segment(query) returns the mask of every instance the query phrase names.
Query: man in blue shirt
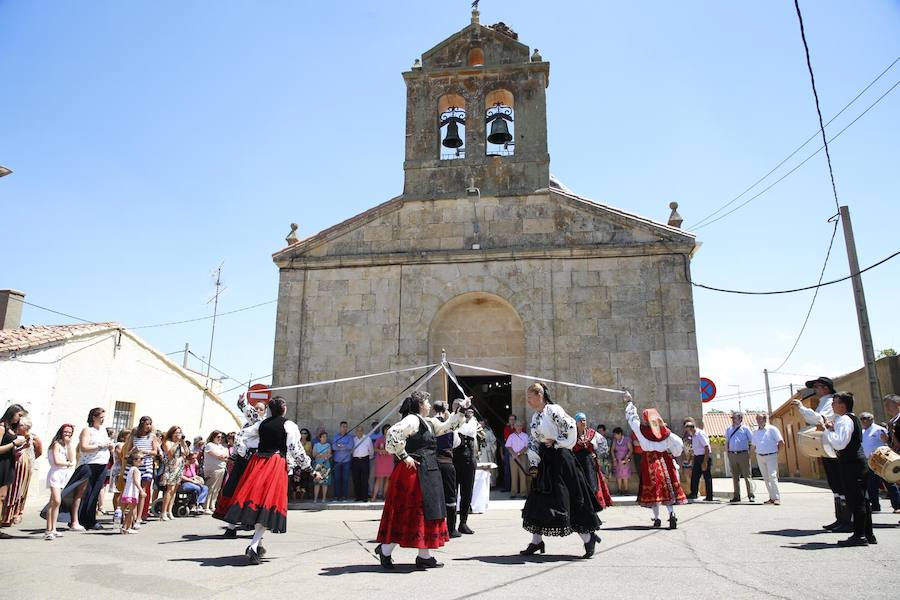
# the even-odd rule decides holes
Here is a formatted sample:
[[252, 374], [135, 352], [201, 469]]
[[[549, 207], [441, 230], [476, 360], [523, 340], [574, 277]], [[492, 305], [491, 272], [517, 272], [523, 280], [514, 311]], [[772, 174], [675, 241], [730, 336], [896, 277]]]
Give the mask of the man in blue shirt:
[[341, 421], [339, 427], [339, 433], [334, 435], [332, 444], [333, 456], [334, 498], [337, 501], [347, 501], [349, 498], [349, 482], [352, 453], [354, 446], [354, 437], [349, 433], [347, 421]]
[[752, 477], [750, 455], [749, 450], [753, 432], [743, 423], [743, 414], [735, 412], [732, 416], [732, 425], [726, 431], [726, 442], [729, 462], [733, 483], [733, 496], [730, 501], [731, 503], [741, 502], [739, 481], [742, 476], [746, 486], [748, 498], [751, 503], [755, 501]]

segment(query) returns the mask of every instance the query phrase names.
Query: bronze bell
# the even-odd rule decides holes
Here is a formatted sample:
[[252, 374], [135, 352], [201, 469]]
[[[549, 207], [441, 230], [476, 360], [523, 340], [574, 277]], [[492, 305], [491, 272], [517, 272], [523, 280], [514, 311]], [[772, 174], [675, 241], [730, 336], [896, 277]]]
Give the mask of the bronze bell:
[[498, 145], [506, 144], [513, 140], [505, 119], [501, 117], [498, 117], [491, 122], [490, 133], [487, 138], [490, 143]]
[[457, 121], [455, 119], [451, 119], [447, 126], [447, 132], [442, 144], [444, 147], [451, 148], [458, 148], [463, 146], [464, 142], [460, 137]]

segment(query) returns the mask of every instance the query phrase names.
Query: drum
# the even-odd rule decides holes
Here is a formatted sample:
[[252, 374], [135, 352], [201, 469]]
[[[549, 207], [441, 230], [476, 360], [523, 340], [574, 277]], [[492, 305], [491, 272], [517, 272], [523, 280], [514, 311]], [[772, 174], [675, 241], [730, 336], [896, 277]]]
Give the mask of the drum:
[[885, 445], [876, 449], [869, 458], [868, 463], [870, 469], [877, 475], [889, 483], [895, 483], [900, 482], [900, 456], [895, 452]]
[[811, 426], [800, 430], [797, 434], [797, 447], [802, 455], [812, 458], [828, 457], [823, 447], [822, 440], [823, 431], [817, 431], [815, 426]]

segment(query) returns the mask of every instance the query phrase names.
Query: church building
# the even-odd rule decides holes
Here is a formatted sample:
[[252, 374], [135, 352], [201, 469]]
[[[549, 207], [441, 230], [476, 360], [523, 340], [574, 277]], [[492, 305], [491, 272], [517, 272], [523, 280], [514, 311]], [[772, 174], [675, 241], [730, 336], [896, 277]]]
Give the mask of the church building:
[[[273, 374], [275, 387], [393, 370], [439, 362], [443, 349], [453, 362], [595, 386], [633, 389], [638, 407], [656, 406], [670, 424], [700, 413], [698, 363], [692, 290], [689, 280], [691, 256], [698, 247], [693, 235], [681, 230], [675, 203], [667, 225], [576, 195], [551, 176], [548, 150], [546, 91], [551, 66], [503, 23], [483, 27], [475, 10], [470, 24], [426, 52], [403, 76], [407, 89], [404, 188], [402, 194], [303, 240], [288, 236], [289, 245], [272, 256], [280, 272]], [[397, 394], [419, 373], [406, 373], [286, 392], [290, 416], [313, 431], [321, 427], [333, 432], [340, 420], [359, 421]], [[456, 368], [478, 409], [497, 429], [511, 413], [526, 419], [525, 379]], [[550, 384], [553, 397], [571, 414], [583, 410], [591, 423], [623, 424], [621, 395]], [[453, 396], [455, 389], [439, 374], [427, 386], [437, 397]]]

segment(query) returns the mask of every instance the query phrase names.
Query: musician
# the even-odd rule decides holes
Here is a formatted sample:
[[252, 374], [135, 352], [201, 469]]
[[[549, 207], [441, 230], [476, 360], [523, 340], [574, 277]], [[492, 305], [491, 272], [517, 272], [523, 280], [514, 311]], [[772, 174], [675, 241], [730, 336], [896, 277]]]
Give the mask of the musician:
[[893, 394], [887, 394], [883, 399], [884, 414], [887, 421], [886, 426], [888, 439], [887, 443], [894, 451], [900, 451], [900, 435], [896, 435], [897, 430], [900, 425], [900, 396]]
[[467, 521], [471, 508], [478, 454], [477, 438], [480, 431], [480, 426], [475, 418], [473, 410], [467, 410], [465, 414], [465, 423], [459, 427], [458, 432], [460, 442], [452, 451], [457, 484], [459, 489], [459, 501], [458, 516], [459, 522], [458, 531], [462, 534], [474, 534], [473, 530], [468, 526]]
[[[874, 416], [868, 412], [864, 412], [858, 415], [863, 428], [862, 437], [863, 450], [867, 461], [878, 448], [886, 446], [889, 439], [887, 429], [874, 423]], [[872, 512], [880, 512], [880, 488], [883, 482], [886, 488], [892, 507], [896, 511], [900, 511], [900, 491], [896, 483], [889, 483], [885, 481], [876, 473], [870, 470], [868, 476], [868, 483], [867, 487], [868, 497]]]
[[[453, 461], [453, 449], [459, 446], [461, 442], [459, 434], [455, 431], [449, 431], [436, 437], [437, 448], [436, 457], [438, 466], [442, 479], [447, 516], [447, 526], [450, 538], [462, 537], [457, 528], [457, 511], [456, 504], [457, 486], [456, 473]], [[433, 410], [436, 418], [442, 422], [446, 422], [450, 417], [450, 413], [445, 402], [437, 399], [433, 404]]]
[[[827, 456], [822, 458], [823, 470], [825, 471], [827, 483], [833, 494], [835, 521], [822, 527], [827, 530], [837, 532], [852, 532], [851, 513], [847, 507], [846, 499], [841, 484], [841, 480], [835, 451], [823, 436], [823, 449]], [[828, 419], [833, 419], [834, 415], [833, 405], [834, 385], [830, 378], [822, 376], [816, 379], [805, 382], [806, 387], [812, 389], [819, 402], [815, 410], [802, 405], [800, 399], [804, 390], [797, 391], [791, 399], [809, 425], [818, 426]]]
[[868, 469], [862, 445], [862, 426], [859, 419], [852, 412], [854, 404], [853, 394], [849, 392], [842, 392], [833, 395], [833, 403], [834, 419], [826, 419], [817, 429], [824, 429], [823, 442], [827, 442], [836, 452], [838, 469], [847, 506], [852, 515], [853, 525], [853, 534], [848, 538], [837, 543], [843, 546], [867, 546], [878, 542], [873, 533], [871, 508], [866, 498], [866, 485]]

